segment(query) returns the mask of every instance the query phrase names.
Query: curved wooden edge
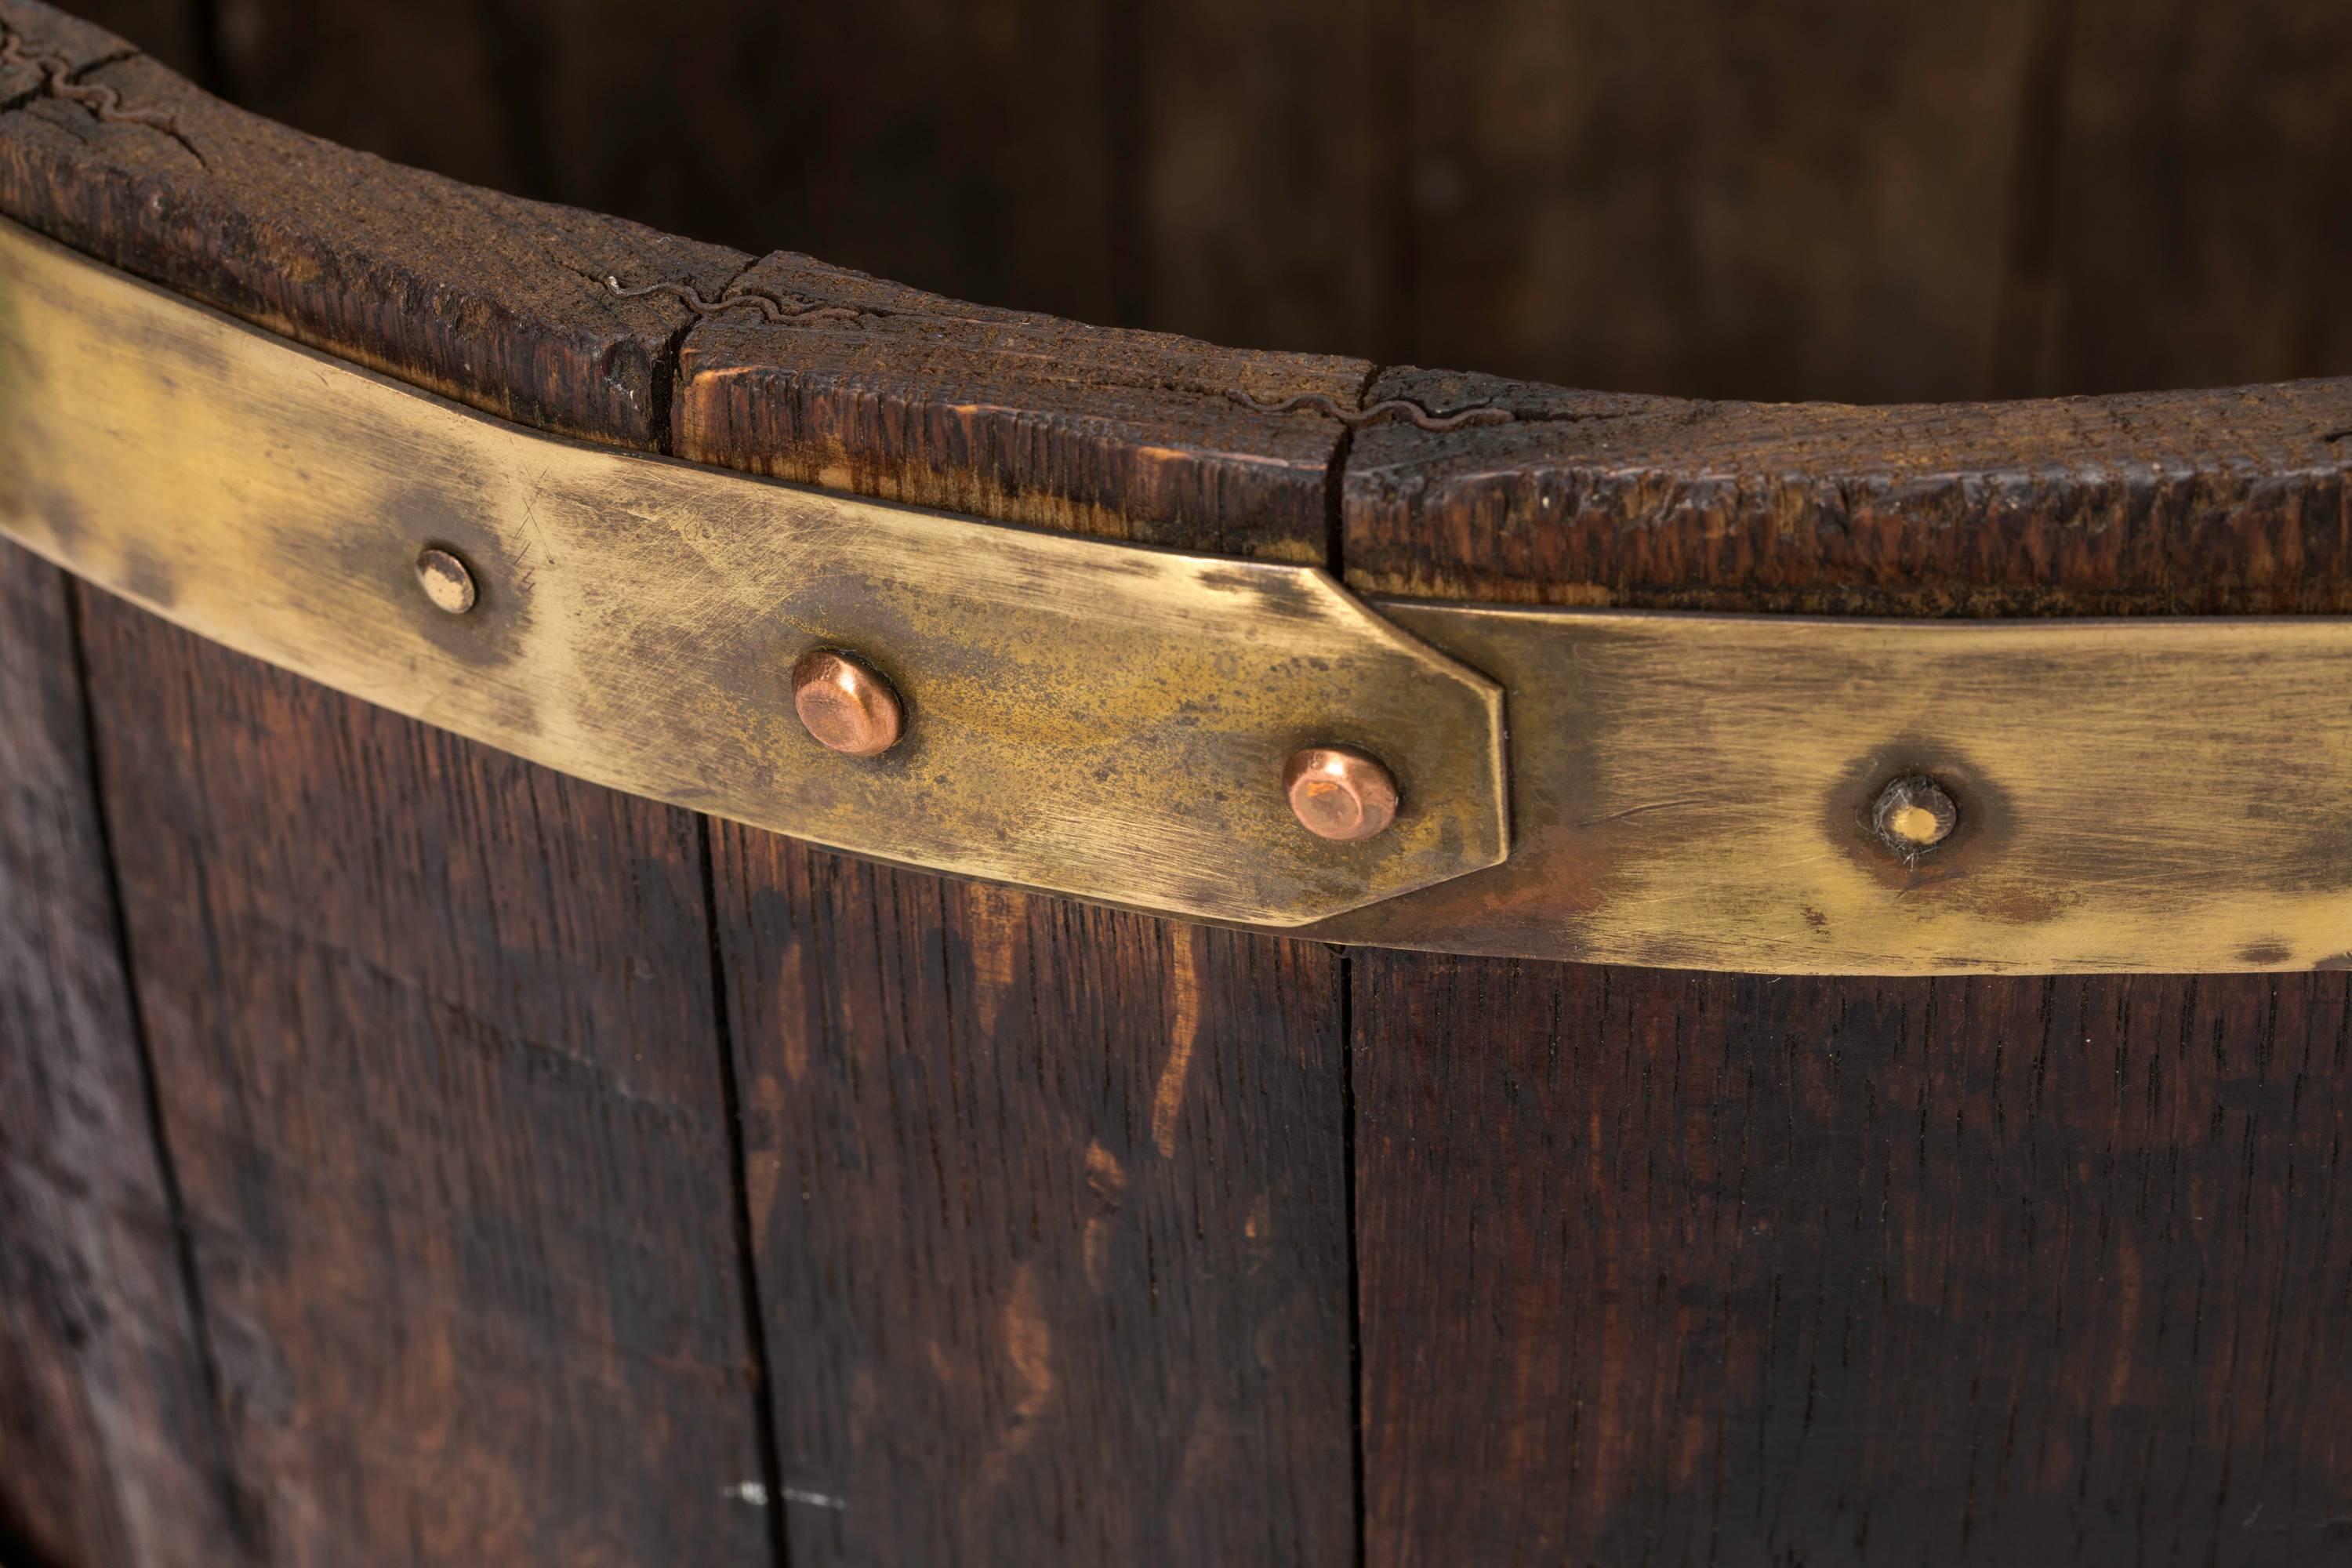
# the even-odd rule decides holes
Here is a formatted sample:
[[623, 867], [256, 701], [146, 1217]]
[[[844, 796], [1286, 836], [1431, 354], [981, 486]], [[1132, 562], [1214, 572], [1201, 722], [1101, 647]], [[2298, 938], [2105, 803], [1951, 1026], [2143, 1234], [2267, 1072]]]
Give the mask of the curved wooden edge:
[[783, 252], [758, 259], [615, 219], [493, 194], [324, 143], [217, 101], [112, 37], [33, 0], [0, 0], [0, 26], [15, 40], [0, 76], [0, 211], [98, 258], [278, 331], [530, 426], [834, 488], [1045, 526], [1260, 558], [1336, 562], [1360, 590], [1486, 601], [1890, 615], [2352, 612], [2352, 380], [2050, 402], [1875, 408], [1715, 403], [1604, 395], [1329, 356], [1246, 352], [958, 303]]
[[1593, 395], [1448, 372], [1385, 371], [1370, 395], [1512, 409], [1513, 422], [1439, 436], [1393, 425], [1360, 435], [1345, 477], [1349, 580], [1360, 589], [1431, 597], [1636, 607], [1906, 616], [2345, 614], [2352, 605], [2352, 379], [2040, 401], [1874, 406], [1703, 402]]

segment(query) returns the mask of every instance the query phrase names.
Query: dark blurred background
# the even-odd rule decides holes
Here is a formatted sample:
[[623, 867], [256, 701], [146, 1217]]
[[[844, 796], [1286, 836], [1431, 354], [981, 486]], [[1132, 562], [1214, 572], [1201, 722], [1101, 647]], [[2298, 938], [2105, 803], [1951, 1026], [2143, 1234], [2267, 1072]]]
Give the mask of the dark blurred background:
[[751, 251], [793, 248], [955, 296], [1260, 347], [1339, 352], [1629, 391], [1861, 401], [2149, 388], [2352, 372], [2352, 4], [2345, 0], [1807, 0], [1779, 4], [1606, 0], [703, 0], [667, 7], [597, 0], [66, 0], [233, 101], [333, 140], [510, 192], [606, 210]]

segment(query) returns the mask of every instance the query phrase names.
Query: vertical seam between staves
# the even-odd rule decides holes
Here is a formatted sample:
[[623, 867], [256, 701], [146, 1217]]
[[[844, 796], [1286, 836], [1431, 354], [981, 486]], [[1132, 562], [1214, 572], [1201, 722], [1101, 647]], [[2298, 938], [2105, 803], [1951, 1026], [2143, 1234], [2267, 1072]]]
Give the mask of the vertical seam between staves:
[[747, 1141], [733, 1035], [715, 872], [714, 824], [707, 815], [695, 814], [709, 955], [711, 1014], [717, 1050], [741, 1309], [751, 1372], [754, 1435], [764, 1492], [771, 1554], [777, 1568], [791, 1568], [792, 1560], [782, 1485], [781, 1449], [776, 1412], [777, 1392], [769, 1348], [749, 1201]]
[[125, 996], [127, 1016], [140, 1073], [143, 1110], [171, 1225], [176, 1258], [205, 1391], [215, 1450], [213, 1476], [227, 1527], [238, 1545], [257, 1558], [261, 1541], [236, 1482], [236, 1455], [229, 1426], [225, 1389], [184, 1188], [171, 1142], [142, 988], [140, 984], [100, 746], [83, 605], [87, 587], [62, 570], [58, 575], [65, 605], [79, 705], [86, 782], [101, 859], [105, 895]]

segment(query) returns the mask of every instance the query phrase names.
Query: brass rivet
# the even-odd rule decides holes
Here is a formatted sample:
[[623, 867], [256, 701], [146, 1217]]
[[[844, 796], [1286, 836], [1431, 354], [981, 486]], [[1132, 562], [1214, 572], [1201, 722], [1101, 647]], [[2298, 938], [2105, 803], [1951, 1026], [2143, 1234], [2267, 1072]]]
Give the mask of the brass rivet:
[[1958, 824], [1958, 809], [1949, 795], [1932, 779], [1908, 775], [1891, 782], [1881, 790], [1872, 811], [1872, 826], [1889, 846], [1906, 856], [1916, 857], [1930, 850], [1948, 837]]
[[884, 677], [851, 655], [819, 647], [802, 655], [791, 672], [795, 710], [810, 734], [826, 747], [851, 756], [874, 756], [889, 749], [903, 734], [905, 716], [900, 700]]
[[1400, 798], [1392, 776], [1378, 760], [1360, 751], [1345, 746], [1328, 745], [1302, 749], [1289, 757], [1283, 773], [1283, 788], [1295, 816], [1309, 831], [1328, 840], [1349, 842], [1370, 838], [1384, 830], [1396, 816]]
[[455, 553], [437, 547], [427, 547], [418, 556], [415, 564], [416, 575], [428, 599], [437, 608], [450, 615], [464, 615], [473, 608], [478, 596], [476, 583], [468, 568]]

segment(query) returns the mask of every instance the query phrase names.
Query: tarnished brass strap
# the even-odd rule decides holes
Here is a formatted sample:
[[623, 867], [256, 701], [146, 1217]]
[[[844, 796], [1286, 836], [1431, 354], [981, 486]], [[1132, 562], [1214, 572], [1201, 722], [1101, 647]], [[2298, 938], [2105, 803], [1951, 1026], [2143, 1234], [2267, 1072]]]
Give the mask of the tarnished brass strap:
[[[236, 324], [11, 229], [0, 230], [0, 532], [195, 631], [349, 692], [584, 778], [887, 859], [1177, 915], [1439, 950], [1777, 973], [2283, 969], [2352, 962], [2352, 626], [2343, 622], [1872, 623], [1359, 603], [1323, 573], [1041, 534], [555, 440], [491, 420]], [[877, 756], [827, 751], [795, 717], [790, 671], [818, 648], [856, 653], [905, 703], [904, 736]], [[1387, 765], [1402, 802], [1392, 826], [1356, 843], [1315, 837], [1284, 800], [1285, 760], [1318, 744], [1354, 748]], [[895, 715], [851, 714], [849, 740], [896, 735]]]
[[[2174, 973], [2328, 967], [2352, 962], [2352, 629], [2343, 619], [1905, 622], [1483, 609], [1399, 604], [1383, 606], [1398, 622], [1504, 682], [1509, 700], [1515, 842], [1509, 865], [1349, 916], [1316, 933], [1339, 940], [1762, 973]], [[1932, 779], [1958, 806], [1950, 837], [1921, 855], [1877, 832], [1873, 809], [1891, 784]]]
[[[1498, 689], [1373, 615], [1320, 570], [1164, 552], [991, 525], [540, 437], [260, 333], [11, 228], [0, 233], [0, 532], [202, 635], [376, 703], [595, 782], [894, 861], [1202, 918], [1290, 926], [1499, 862], [1507, 852]], [[820, 646], [860, 651], [906, 696], [906, 738], [881, 756], [846, 757], [820, 746], [796, 719], [789, 676], [801, 655]], [[1280, 789], [1286, 757], [1323, 742], [1361, 747], [1392, 769], [1410, 805], [1388, 831], [1362, 843], [1330, 843], [1300, 828]], [[463, 591], [416, 571], [426, 550], [466, 565]]]

